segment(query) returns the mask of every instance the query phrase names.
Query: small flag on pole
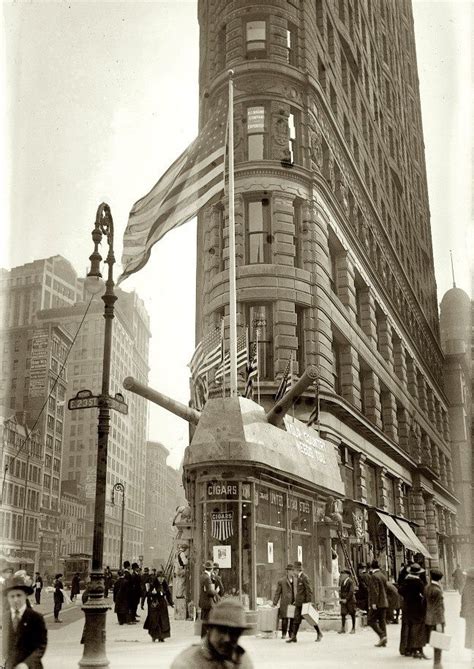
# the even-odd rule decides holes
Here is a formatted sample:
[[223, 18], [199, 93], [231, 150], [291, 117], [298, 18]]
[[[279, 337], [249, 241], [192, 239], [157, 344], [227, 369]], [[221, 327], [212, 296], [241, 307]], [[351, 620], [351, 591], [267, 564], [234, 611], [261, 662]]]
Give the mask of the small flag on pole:
[[222, 359], [223, 341], [223, 330], [222, 325], [211, 332], [198, 344], [189, 365], [192, 377], [195, 378], [202, 376], [221, 363]]
[[[245, 333], [237, 339], [237, 370], [247, 365], [248, 358], [247, 335]], [[224, 375], [230, 374], [230, 354], [228, 351], [224, 357], [223, 364], [220, 365], [215, 374], [215, 381], [218, 382], [222, 381]]]
[[255, 381], [258, 376], [258, 358], [255, 343], [253, 349], [253, 354], [248, 362], [247, 367], [247, 379], [244, 393], [244, 397], [249, 398], [253, 398], [254, 386]]
[[169, 231], [184, 224], [197, 215], [201, 208], [224, 188], [224, 162], [227, 120], [227, 104], [221, 102], [193, 142], [168, 169], [148, 194], [133, 205], [124, 235], [122, 260], [123, 272], [119, 279], [119, 283], [132, 274], [142, 269], [149, 259], [152, 246]]
[[308, 419], [307, 424], [309, 427], [319, 422], [320, 410], [319, 382], [317, 379], [315, 382], [315, 404], [313, 409]]
[[290, 357], [286, 368], [277, 391], [275, 395], [275, 401], [278, 401], [288, 392], [292, 385], [292, 357]]

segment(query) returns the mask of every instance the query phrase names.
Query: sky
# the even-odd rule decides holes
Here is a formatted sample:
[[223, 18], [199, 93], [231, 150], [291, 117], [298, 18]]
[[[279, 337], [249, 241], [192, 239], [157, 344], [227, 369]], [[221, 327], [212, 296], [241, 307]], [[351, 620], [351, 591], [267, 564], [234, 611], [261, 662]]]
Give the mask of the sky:
[[[103, 200], [110, 205], [115, 225], [115, 255], [120, 260], [123, 234], [132, 204], [146, 193], [196, 135], [198, 108], [198, 26], [196, 1], [151, 2], [70, 2], [3, 2], [0, 17], [0, 92], [0, 111], [1, 225], [0, 266], [9, 268], [35, 259], [60, 254], [69, 259], [81, 276], [85, 275], [92, 246], [90, 235], [98, 206]], [[469, 291], [468, 252], [474, 241], [470, 229], [471, 191], [470, 26], [471, 3], [459, 1], [414, 1], [414, 12], [434, 251], [439, 300], [452, 283], [448, 249], [453, 249], [457, 285]], [[172, 232], [155, 246], [148, 266], [122, 284], [125, 290], [135, 289], [143, 299], [151, 317], [150, 385], [186, 404], [189, 396], [188, 363], [194, 348], [196, 224], [192, 222]], [[164, 443], [171, 452], [168, 463], [178, 466], [188, 439], [188, 423], [151, 404], [149, 438]]]

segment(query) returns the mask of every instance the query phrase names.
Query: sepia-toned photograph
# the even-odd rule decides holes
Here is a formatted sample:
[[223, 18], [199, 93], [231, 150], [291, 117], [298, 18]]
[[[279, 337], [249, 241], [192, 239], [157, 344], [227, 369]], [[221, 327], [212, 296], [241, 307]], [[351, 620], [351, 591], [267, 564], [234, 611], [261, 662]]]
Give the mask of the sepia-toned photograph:
[[2, 0], [0, 7], [0, 623], [0, 669], [272, 669], [409, 668], [418, 663], [438, 669], [474, 669], [474, 459], [473, 455], [474, 235], [472, 220], [472, 1], [465, 0]]

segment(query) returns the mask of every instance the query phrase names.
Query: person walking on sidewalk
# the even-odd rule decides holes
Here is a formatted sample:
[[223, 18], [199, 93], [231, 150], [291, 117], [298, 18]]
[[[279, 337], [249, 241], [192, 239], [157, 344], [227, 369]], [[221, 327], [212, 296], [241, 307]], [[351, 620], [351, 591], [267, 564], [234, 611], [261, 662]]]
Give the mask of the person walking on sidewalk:
[[[297, 634], [302, 621], [302, 610], [303, 604], [311, 602], [313, 592], [308, 575], [303, 571], [301, 561], [296, 561], [294, 565], [296, 576], [295, 603], [295, 613], [294, 618], [290, 626], [290, 637], [287, 641], [287, 643], [297, 643]], [[317, 623], [314, 627], [317, 633], [317, 641], [319, 642], [322, 638], [322, 633]]]
[[213, 569], [211, 577], [214, 587], [216, 591], [215, 602], [217, 603], [225, 595], [225, 591], [222, 579], [220, 575], [220, 568], [218, 563], [214, 562], [213, 565]]
[[206, 634], [201, 644], [191, 646], [179, 654], [171, 665], [171, 669], [229, 669], [233, 668], [246, 669], [253, 669], [253, 665], [247, 653], [238, 643], [240, 637], [243, 631], [251, 627], [246, 622], [244, 609], [240, 601], [230, 597], [222, 600], [211, 609], [207, 623]]
[[37, 605], [40, 605], [41, 601], [41, 594], [43, 587], [43, 580], [39, 572], [35, 573], [34, 589], [35, 601]]
[[113, 586], [113, 592], [114, 610], [117, 616], [118, 624], [123, 625], [129, 623], [129, 578], [126, 578], [123, 571], [119, 570], [117, 578]]
[[42, 669], [43, 665], [41, 659], [45, 652], [47, 644], [47, 632], [43, 616], [28, 605], [27, 596], [33, 594], [33, 588], [25, 583], [24, 579], [15, 577], [4, 590], [9, 608], [4, 613], [3, 624], [6, 629], [6, 642], [3, 655], [0, 659], [1, 665], [8, 669]]
[[404, 602], [402, 618], [402, 625], [400, 641], [400, 653], [403, 655], [427, 659], [422, 650], [426, 640], [425, 618], [426, 612], [426, 601], [424, 593], [425, 589], [424, 583], [421, 577], [425, 570], [418, 563], [414, 563], [409, 567], [408, 572], [399, 590]]
[[282, 639], [286, 639], [287, 632], [289, 627], [291, 628], [291, 619], [287, 615], [289, 605], [293, 605], [295, 600], [294, 582], [293, 571], [294, 568], [292, 564], [288, 564], [286, 568], [286, 575], [277, 582], [277, 586], [273, 600], [273, 606], [277, 606], [279, 602], [279, 610], [278, 614], [281, 621]]
[[371, 564], [370, 575], [368, 586], [368, 603], [369, 607], [368, 618], [368, 625], [375, 631], [379, 638], [379, 641], [375, 647], [385, 647], [387, 644], [386, 615], [388, 604], [386, 589], [386, 576], [381, 572], [379, 564], [377, 560], [373, 560]]
[[168, 610], [168, 606], [175, 607], [167, 581], [165, 580], [163, 571], [159, 571], [154, 582], [150, 584], [146, 595], [148, 611], [144, 625], [144, 629], [146, 629], [154, 642], [158, 639], [159, 642], [164, 642], [166, 638], [170, 638], [170, 624]]
[[71, 601], [75, 601], [76, 597], [80, 594], [80, 576], [78, 572], [76, 572], [72, 577], [70, 594], [71, 598]]
[[339, 597], [341, 609], [341, 629], [338, 634], [344, 634], [346, 631], [345, 627], [347, 614], [351, 617], [352, 625], [350, 634], [355, 634], [356, 620], [356, 609], [355, 586], [349, 569], [342, 569], [339, 580]]
[[212, 581], [213, 563], [210, 561], [206, 561], [204, 565], [204, 571], [200, 579], [200, 584], [199, 607], [201, 611], [201, 635], [202, 639], [206, 635], [207, 629], [207, 621], [214, 603], [214, 599], [216, 595], [216, 591]]
[[[425, 587], [426, 609], [425, 626], [426, 624], [426, 643], [429, 643], [431, 632], [434, 631], [444, 632], [445, 624], [445, 615], [443, 589], [442, 590], [441, 581], [443, 577], [443, 573], [438, 569], [432, 569], [430, 572], [431, 583]], [[441, 659], [442, 655], [442, 649], [434, 648], [434, 658], [433, 669], [442, 669]]]
[[464, 573], [459, 564], [457, 564], [455, 569], [452, 575], [454, 588], [462, 595], [465, 580], [464, 577]]
[[61, 623], [62, 621], [59, 617], [60, 612], [64, 601], [64, 592], [63, 594], [64, 587], [61, 579], [63, 574], [56, 574], [53, 586], [54, 588], [53, 597], [54, 607], [53, 611], [54, 615], [54, 623]]
[[359, 562], [358, 569], [358, 588], [356, 594], [356, 603], [358, 608], [366, 613], [368, 612], [368, 590], [369, 574], [365, 564]]
[[465, 619], [465, 648], [471, 649], [473, 665], [474, 667], [474, 567], [467, 569], [465, 582], [461, 598], [461, 607], [460, 616]]
[[134, 562], [132, 565], [132, 570], [130, 578], [130, 619], [133, 623], [133, 621], [138, 622], [138, 618], [137, 611], [140, 601], [142, 592], [142, 585], [141, 576], [138, 563]]

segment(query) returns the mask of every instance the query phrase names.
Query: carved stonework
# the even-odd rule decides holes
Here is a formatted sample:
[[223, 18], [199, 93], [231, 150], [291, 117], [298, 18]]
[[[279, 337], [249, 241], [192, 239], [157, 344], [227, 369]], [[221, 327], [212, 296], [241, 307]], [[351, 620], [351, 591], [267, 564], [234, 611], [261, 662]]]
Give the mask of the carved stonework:
[[245, 152], [245, 147], [244, 143], [246, 119], [244, 117], [243, 104], [236, 104], [234, 107], [234, 156], [235, 162], [242, 162], [246, 159]]
[[344, 211], [346, 215], [349, 215], [349, 208], [348, 189], [344, 178], [341, 172], [338, 178], [336, 185], [336, 196]]
[[320, 171], [323, 166], [323, 157], [322, 136], [315, 119], [313, 115], [309, 114], [308, 134], [309, 138], [309, 153], [311, 169], [313, 170]]
[[289, 146], [289, 128], [288, 123], [289, 113], [289, 109], [287, 105], [273, 103], [271, 110], [271, 132], [272, 158], [281, 161], [287, 161], [290, 159]]

